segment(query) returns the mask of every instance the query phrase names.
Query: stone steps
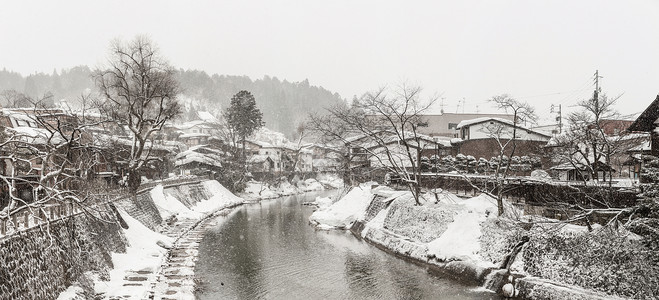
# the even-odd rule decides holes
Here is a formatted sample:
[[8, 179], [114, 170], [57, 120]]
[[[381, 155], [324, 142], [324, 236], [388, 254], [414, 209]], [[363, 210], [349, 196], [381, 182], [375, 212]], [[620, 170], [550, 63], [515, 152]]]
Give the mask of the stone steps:
[[155, 288], [155, 299], [194, 299], [195, 278], [194, 273], [195, 263], [199, 245], [207, 228], [211, 226], [208, 222], [201, 222], [198, 226], [191, 230], [177, 241], [173, 246], [166, 264], [164, 264], [160, 273], [160, 278]]

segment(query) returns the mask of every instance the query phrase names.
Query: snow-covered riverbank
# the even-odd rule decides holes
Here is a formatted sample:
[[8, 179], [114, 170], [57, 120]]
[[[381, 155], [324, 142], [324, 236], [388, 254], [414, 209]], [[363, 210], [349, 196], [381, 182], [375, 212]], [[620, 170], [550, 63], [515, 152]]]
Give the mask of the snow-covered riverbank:
[[[184, 241], [185, 247], [181, 247], [177, 241], [215, 214], [228, 208], [243, 204], [246, 200], [253, 201], [320, 190], [337, 188], [343, 185], [342, 180], [331, 176], [327, 176], [317, 179], [299, 180], [292, 184], [286, 180], [281, 180], [276, 184], [267, 184], [253, 181], [249, 183], [245, 192], [238, 197], [214, 180], [207, 180], [193, 186], [182, 185], [169, 188], [158, 185], [137, 201], [147, 201], [139, 205], [153, 206], [155, 216], [141, 214], [139, 219], [117, 204], [117, 212], [125, 224], [122, 231], [128, 245], [125, 253], [111, 253], [112, 268], [106, 272], [87, 272], [82, 281], [74, 284], [61, 293], [58, 299], [85, 299], [91, 292], [105, 299], [145, 299], [155, 295], [165, 295], [177, 299], [194, 299], [194, 267], [197, 253], [194, 240], [201, 237], [194, 237], [189, 241]], [[166, 272], [173, 272], [169, 261], [172, 252], [187, 256], [179, 269], [174, 270], [177, 274], [164, 274], [164, 266], [168, 267]], [[170, 280], [172, 276], [176, 278], [175, 289], [161, 282]], [[144, 224], [145, 218], [152, 224], [157, 223], [156, 218], [163, 221], [155, 228]]]
[[[158, 291], [153, 289], [157, 281], [162, 280], [162, 268], [167, 262], [168, 254], [175, 241], [197, 225], [201, 221], [217, 212], [227, 208], [242, 204], [245, 200], [234, 195], [215, 180], [210, 180], [200, 183], [206, 196], [199, 199], [191, 199], [186, 188], [165, 189], [160, 184], [150, 191], [150, 197], [155, 205], [162, 219], [166, 220], [158, 232], [150, 229], [134, 218], [122, 209], [118, 208], [119, 214], [127, 226], [123, 231], [125, 237], [129, 245], [124, 253], [112, 253], [113, 269], [109, 270], [109, 276], [102, 278], [97, 273], [89, 272], [87, 278], [94, 281], [90, 283], [95, 293], [106, 299], [147, 299], [150, 295], [157, 294], [164, 295], [167, 291]], [[192, 281], [194, 274], [180, 274], [188, 277], [189, 285], [178, 288], [177, 294], [173, 296], [177, 299], [194, 299]], [[80, 284], [71, 286], [61, 294], [58, 299], [85, 299], [84, 291]], [[195, 256], [191, 252], [191, 259], [189, 263], [194, 267]]]
[[270, 183], [254, 181], [248, 182], [246, 188], [239, 196], [248, 201], [257, 201], [265, 199], [270, 199], [285, 196], [293, 195], [313, 191], [321, 191], [327, 189], [335, 189], [343, 187], [343, 180], [336, 176], [328, 175], [324, 175], [317, 178], [311, 178], [304, 180], [294, 180], [290, 181], [285, 178], [281, 178], [275, 182]]
[[[310, 218], [310, 222], [321, 228], [351, 229], [353, 233], [390, 252], [420, 262], [461, 279], [474, 281], [495, 292], [501, 292], [503, 285], [511, 282], [521, 297], [532, 299], [616, 299], [620, 296], [642, 299], [653, 298], [655, 288], [646, 288], [646, 284], [654, 279], [644, 277], [640, 269], [635, 269], [634, 264], [643, 265], [652, 270], [651, 254], [633, 250], [643, 246], [634, 241], [634, 234], [621, 234], [598, 228], [591, 233], [584, 226], [535, 223], [531, 228], [522, 228], [519, 221], [523, 213], [506, 203], [508, 214], [498, 218], [496, 200], [483, 194], [469, 199], [462, 199], [446, 191], [425, 194], [422, 206], [416, 205], [409, 192], [397, 191], [371, 183], [366, 183], [354, 188], [340, 200], [327, 207], [320, 207]], [[610, 249], [613, 254], [607, 257], [605, 245], [598, 243], [607, 239], [618, 246]], [[622, 254], [633, 262], [613, 258]], [[633, 295], [633, 289], [643, 292]], [[582, 281], [588, 276], [592, 277], [590, 281]], [[580, 250], [576, 252], [569, 250], [576, 247]]]

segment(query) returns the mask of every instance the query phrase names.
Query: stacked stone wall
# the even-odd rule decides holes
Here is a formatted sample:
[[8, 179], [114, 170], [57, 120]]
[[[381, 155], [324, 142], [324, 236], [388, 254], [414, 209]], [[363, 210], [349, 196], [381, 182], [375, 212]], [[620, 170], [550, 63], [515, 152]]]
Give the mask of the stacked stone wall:
[[[103, 278], [109, 278], [108, 271], [113, 267], [111, 257], [112, 253], [125, 253], [128, 245], [121, 228], [127, 226], [116, 210], [120, 208], [152, 230], [157, 231], [163, 220], [148, 190], [143, 190], [136, 196], [119, 199], [113, 202], [98, 205], [81, 213], [66, 217], [0, 238], [0, 300], [9, 299], [56, 299], [68, 286], [77, 283], [88, 291], [84, 298], [95, 299], [89, 277], [84, 274], [91, 271]], [[164, 192], [182, 200], [186, 206], [190, 207], [213, 196], [199, 180], [195, 181], [188, 180], [165, 186]]]
[[449, 225], [453, 220], [455, 212], [443, 209], [431, 208], [424, 206], [409, 205], [396, 199], [392, 204], [384, 221], [384, 228], [392, 231], [398, 234], [406, 236], [415, 241], [426, 243], [438, 238], [441, 234], [445, 232]]
[[371, 201], [368, 206], [366, 210], [366, 214], [364, 219], [365, 223], [370, 221], [377, 216], [377, 214], [388, 206], [390, 202], [384, 202], [385, 198], [380, 196], [375, 196]]
[[175, 197], [187, 207], [191, 208], [201, 201], [204, 200], [210, 199], [213, 195], [207, 191], [207, 189], [200, 182], [195, 184], [181, 185], [173, 187], [167, 188], [164, 191], [165, 194], [170, 195]]
[[126, 252], [126, 241], [114, 213], [109, 206], [103, 206], [107, 211], [92, 214], [81, 214], [8, 236], [0, 241], [0, 296], [0, 300], [9, 299], [56, 299], [61, 292], [73, 283], [82, 279], [84, 273], [88, 271], [95, 271], [106, 277], [112, 265], [111, 252]]
[[115, 202], [115, 205], [121, 208], [125, 211], [132, 217], [139, 221], [148, 228], [157, 232], [163, 220], [149, 192], [145, 192], [137, 195], [137, 196], [128, 197]]

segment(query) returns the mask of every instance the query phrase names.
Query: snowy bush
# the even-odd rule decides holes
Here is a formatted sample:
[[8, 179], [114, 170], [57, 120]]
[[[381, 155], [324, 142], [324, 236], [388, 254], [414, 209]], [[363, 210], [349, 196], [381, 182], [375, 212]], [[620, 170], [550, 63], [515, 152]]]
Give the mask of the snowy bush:
[[480, 240], [481, 251], [480, 255], [483, 259], [501, 267], [506, 267], [501, 265], [511, 252], [515, 246], [519, 244], [528, 233], [511, 221], [500, 218], [487, 219], [487, 220], [481, 224], [481, 229], [482, 233]]
[[656, 299], [659, 295], [659, 266], [655, 262], [657, 253], [648, 248], [638, 237], [631, 233], [622, 229], [618, 230], [611, 226], [590, 233], [586, 232], [545, 231], [535, 230], [523, 252], [525, 263], [525, 271], [532, 275], [574, 285], [597, 290], [613, 295], [638, 299]]

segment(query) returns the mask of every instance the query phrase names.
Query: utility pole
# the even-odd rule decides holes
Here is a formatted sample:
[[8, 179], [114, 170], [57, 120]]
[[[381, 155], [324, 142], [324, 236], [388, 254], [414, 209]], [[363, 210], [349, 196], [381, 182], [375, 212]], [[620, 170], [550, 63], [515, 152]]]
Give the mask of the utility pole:
[[[599, 76], [598, 70], [597, 69], [594, 75], [595, 77], [595, 83], [594, 98], [593, 98], [595, 106], [594, 108], [595, 118], [595, 126], [601, 126], [600, 121], [600, 113], [599, 100], [598, 98], [600, 90], [599, 83], [599, 78], [603, 78]], [[593, 139], [592, 143], [593, 151], [593, 157], [595, 160], [593, 164], [599, 160], [597, 152], [597, 140]], [[596, 170], [592, 174], [594, 179], [599, 180], [598, 175], [598, 171]], [[587, 133], [591, 132], [589, 128], [587, 128]], [[607, 157], [607, 159], [607, 165], [609, 162]]]
[[[555, 120], [558, 122], [559, 130], [559, 134], [563, 133], [562, 132], [562, 109], [561, 104], [559, 104], [556, 112], [558, 115]], [[556, 107], [553, 103], [551, 106], [551, 113], [555, 113], [555, 109]]]
[[596, 77], [594, 78], [595, 84], [594, 98], [595, 106], [596, 113], [598, 114], [599, 110], [599, 100], [598, 98], [600, 90], [599, 83], [599, 78], [604, 78], [600, 76], [597, 69], [594, 75]]
[[442, 97], [441, 99], [440, 106], [440, 110], [441, 114], [444, 114], [444, 106], [445, 108], [444, 99], [446, 98]]

